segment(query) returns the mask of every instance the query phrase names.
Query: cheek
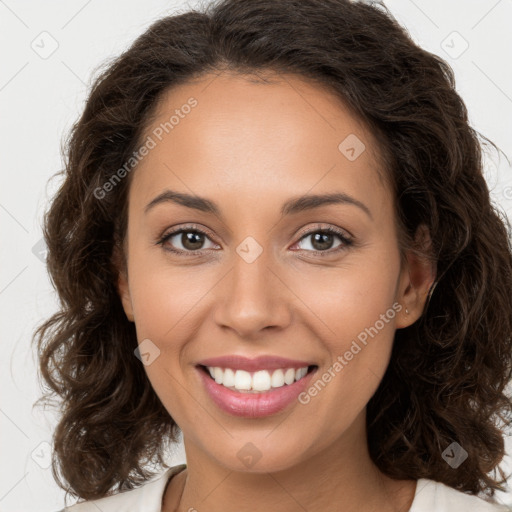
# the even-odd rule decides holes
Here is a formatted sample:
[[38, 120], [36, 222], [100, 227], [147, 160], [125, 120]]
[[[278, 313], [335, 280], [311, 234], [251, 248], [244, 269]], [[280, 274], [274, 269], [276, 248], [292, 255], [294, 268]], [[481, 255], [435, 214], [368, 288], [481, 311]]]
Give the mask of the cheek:
[[129, 269], [130, 289], [137, 331], [139, 340], [147, 337], [154, 338], [155, 342], [163, 343], [173, 337], [171, 333], [177, 330], [182, 330], [188, 316], [193, 316], [195, 309], [215, 281], [208, 271], [198, 269], [191, 266], [184, 266], [172, 265], [160, 256], [149, 255], [135, 249], [133, 255]]
[[[321, 404], [318, 400], [317, 407], [337, 405], [332, 411], [326, 410], [324, 414], [328, 415], [340, 410], [359, 410], [365, 405], [377, 388], [385, 372], [391, 353], [395, 330], [396, 317], [402, 306], [396, 301], [395, 292], [400, 266], [396, 260], [377, 259], [373, 262], [367, 257], [365, 265], [357, 264], [349, 267], [347, 258], [347, 266], [336, 271], [325, 272], [321, 274], [317, 272], [313, 279], [311, 274], [305, 274], [303, 279], [294, 283], [296, 294], [301, 297], [307, 297], [306, 304], [310, 309], [309, 318], [315, 318], [314, 322], [317, 327], [316, 335], [329, 355], [327, 367], [321, 370], [317, 378], [321, 380], [317, 386], [319, 395], [330, 394], [330, 399]], [[313, 396], [318, 391], [312, 390]]]
[[148, 343], [144, 340], [151, 340], [149, 347], [158, 355], [151, 364], [145, 366], [145, 370], [156, 393], [169, 411], [178, 411], [177, 415], [171, 414], [177, 422], [180, 418], [179, 410], [187, 410], [186, 405], [191, 396], [185, 391], [186, 387], [184, 369], [180, 364], [187, 358], [190, 342], [203, 322], [204, 308], [208, 293], [217, 281], [211, 270], [169, 264], [164, 258], [156, 258], [152, 254], [153, 262], [148, 255], [136, 249], [132, 251], [129, 266], [130, 292], [133, 306], [138, 343]]
[[208, 289], [207, 284], [202, 288], [200, 281], [190, 277], [191, 270], [168, 265], [143, 263], [143, 256], [135, 257], [137, 253], [133, 251], [132, 265], [129, 269], [130, 283], [130, 291], [132, 299], [137, 337], [139, 344], [150, 342], [151, 362], [143, 366], [154, 390], [167, 410], [179, 425], [186, 425], [187, 418], [183, 417], [183, 410], [195, 416], [195, 410], [189, 411], [190, 394], [186, 391], [187, 385], [180, 363], [185, 353], [187, 344], [197, 327], [197, 316], [198, 306]]
[[[288, 274], [287, 281], [301, 302], [305, 314], [309, 310], [309, 318], [316, 318], [315, 323], [324, 335], [323, 339], [328, 340], [332, 351], [340, 352], [348, 342], [366, 329], [374, 325], [394, 304], [396, 288], [399, 272], [398, 259], [377, 257], [385, 251], [373, 251], [377, 256], [370, 253], [358, 255], [350, 255], [336, 268], [312, 268], [307, 271], [300, 267], [292, 274]], [[390, 329], [388, 323], [383, 327], [379, 321], [380, 330], [385, 331]], [[394, 318], [394, 309], [389, 314]]]

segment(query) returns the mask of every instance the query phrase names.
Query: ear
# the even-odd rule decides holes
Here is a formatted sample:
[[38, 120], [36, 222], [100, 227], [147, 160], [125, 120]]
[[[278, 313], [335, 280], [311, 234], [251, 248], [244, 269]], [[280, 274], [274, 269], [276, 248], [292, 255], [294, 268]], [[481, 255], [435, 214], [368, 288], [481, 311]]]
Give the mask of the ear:
[[[397, 317], [396, 328], [402, 328], [410, 326], [421, 316], [430, 290], [436, 278], [437, 272], [437, 266], [435, 261], [431, 261], [425, 256], [420, 256], [411, 251], [406, 254], [407, 262], [401, 272], [398, 289], [397, 301], [402, 305], [402, 309]], [[415, 237], [415, 247], [427, 255], [431, 254], [432, 243], [428, 228], [424, 223], [418, 227]]]
[[116, 287], [126, 315], [129, 321], [133, 322], [134, 320], [133, 308], [131, 298], [128, 280], [126, 259], [121, 248], [118, 244], [115, 244], [113, 252], [112, 261], [117, 273], [117, 278]]

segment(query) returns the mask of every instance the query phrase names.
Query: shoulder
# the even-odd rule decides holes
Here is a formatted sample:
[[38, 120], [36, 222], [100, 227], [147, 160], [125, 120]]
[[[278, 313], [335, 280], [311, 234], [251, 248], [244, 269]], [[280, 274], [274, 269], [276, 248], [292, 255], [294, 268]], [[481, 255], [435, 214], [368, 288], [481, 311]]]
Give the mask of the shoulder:
[[464, 493], [442, 483], [427, 479], [418, 479], [417, 486], [413, 502], [409, 512], [469, 512], [510, 512], [512, 509], [507, 506], [489, 502], [477, 496]]
[[80, 502], [65, 508], [61, 512], [98, 512], [98, 510], [105, 512], [160, 512], [163, 495], [167, 484], [172, 477], [187, 467], [184, 463], [168, 469], [158, 477], [137, 488], [120, 492], [116, 494], [95, 500], [85, 501]]

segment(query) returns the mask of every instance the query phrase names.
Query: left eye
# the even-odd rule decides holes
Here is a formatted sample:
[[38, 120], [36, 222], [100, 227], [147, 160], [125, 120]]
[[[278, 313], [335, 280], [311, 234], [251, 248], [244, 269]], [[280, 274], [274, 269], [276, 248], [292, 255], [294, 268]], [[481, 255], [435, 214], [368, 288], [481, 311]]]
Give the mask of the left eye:
[[[311, 239], [310, 243], [305, 243], [306, 247], [299, 247], [300, 249], [316, 251], [317, 252], [325, 252], [331, 249], [337, 249], [341, 246], [349, 246], [351, 242], [340, 233], [330, 230], [318, 230], [316, 231], [305, 234], [297, 243], [299, 245], [306, 240]], [[334, 239], [338, 237], [339, 243], [333, 247]]]

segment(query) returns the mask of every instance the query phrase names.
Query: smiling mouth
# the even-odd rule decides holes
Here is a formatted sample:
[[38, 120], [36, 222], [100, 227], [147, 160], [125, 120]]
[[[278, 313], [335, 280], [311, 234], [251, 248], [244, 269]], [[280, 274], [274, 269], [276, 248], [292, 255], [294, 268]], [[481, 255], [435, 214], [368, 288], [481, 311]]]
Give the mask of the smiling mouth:
[[233, 391], [245, 393], [260, 393], [277, 389], [290, 385], [300, 380], [317, 369], [316, 365], [305, 366], [300, 368], [282, 368], [271, 370], [261, 370], [254, 372], [249, 372], [244, 370], [198, 365], [199, 368], [218, 384], [223, 386]]

